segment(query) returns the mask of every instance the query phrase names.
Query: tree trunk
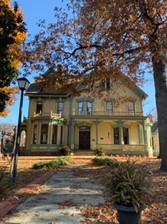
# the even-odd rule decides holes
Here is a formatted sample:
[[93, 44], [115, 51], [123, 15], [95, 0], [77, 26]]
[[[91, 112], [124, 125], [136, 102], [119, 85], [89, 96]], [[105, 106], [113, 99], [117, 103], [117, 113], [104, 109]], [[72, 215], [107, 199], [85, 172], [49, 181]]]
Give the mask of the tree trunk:
[[160, 59], [159, 61], [156, 56], [153, 56], [152, 58], [153, 66], [153, 70], [155, 89], [155, 93], [158, 118], [159, 139], [160, 147], [161, 163], [161, 167], [160, 169], [164, 171], [167, 171], [167, 89], [165, 71], [165, 63]]

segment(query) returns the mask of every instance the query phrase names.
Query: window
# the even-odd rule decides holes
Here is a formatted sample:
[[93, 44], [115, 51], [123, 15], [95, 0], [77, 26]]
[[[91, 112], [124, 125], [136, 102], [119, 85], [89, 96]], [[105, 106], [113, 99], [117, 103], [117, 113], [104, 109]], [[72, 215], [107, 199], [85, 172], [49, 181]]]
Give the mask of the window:
[[79, 115], [83, 114], [83, 102], [79, 102], [78, 105], [78, 113]]
[[63, 115], [64, 113], [64, 102], [58, 102], [57, 105], [57, 113]]
[[36, 113], [41, 113], [43, 108], [43, 102], [42, 101], [38, 101], [36, 105]]
[[87, 102], [87, 114], [91, 114], [92, 112], [92, 102]]
[[33, 144], [37, 144], [37, 125], [34, 125], [33, 134]]
[[128, 107], [128, 114], [131, 115], [135, 115], [135, 102], [133, 101], [134, 102], [129, 102]]
[[57, 144], [57, 125], [53, 125], [53, 129], [52, 138], [52, 144]]
[[20, 145], [21, 147], [25, 147], [26, 141], [26, 134], [25, 130], [22, 130], [20, 136]]
[[48, 132], [48, 124], [42, 124], [41, 127], [41, 144], [47, 144]]
[[63, 126], [61, 126], [60, 135], [60, 145], [62, 145], [63, 141]]
[[114, 144], [119, 144], [119, 128], [117, 127], [118, 128], [114, 128]]
[[123, 138], [124, 144], [129, 144], [129, 129], [124, 127], [123, 130]]
[[111, 83], [111, 78], [105, 78], [105, 88], [106, 90], [110, 90], [111, 89], [112, 81]]
[[106, 111], [108, 112], [112, 112], [113, 110], [113, 106], [112, 101], [107, 101], [106, 104]]

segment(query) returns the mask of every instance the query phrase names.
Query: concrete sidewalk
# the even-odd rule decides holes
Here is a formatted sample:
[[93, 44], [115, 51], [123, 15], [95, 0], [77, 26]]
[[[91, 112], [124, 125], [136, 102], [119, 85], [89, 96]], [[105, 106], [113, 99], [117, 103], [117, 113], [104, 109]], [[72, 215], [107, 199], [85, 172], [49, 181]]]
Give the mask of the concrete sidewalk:
[[17, 205], [16, 210], [11, 214], [6, 216], [0, 223], [21, 224], [71, 224], [86, 223], [86, 217], [82, 216], [81, 210], [84, 206], [88, 205], [92, 205], [96, 206], [100, 204], [105, 203], [105, 199], [102, 195], [102, 191], [103, 187], [95, 181], [93, 181], [85, 175], [83, 176], [75, 176], [75, 172], [79, 169], [85, 168], [81, 165], [75, 166], [71, 166], [65, 167], [59, 170], [48, 180], [42, 185], [37, 190], [35, 195], [29, 197], [21, 203]]

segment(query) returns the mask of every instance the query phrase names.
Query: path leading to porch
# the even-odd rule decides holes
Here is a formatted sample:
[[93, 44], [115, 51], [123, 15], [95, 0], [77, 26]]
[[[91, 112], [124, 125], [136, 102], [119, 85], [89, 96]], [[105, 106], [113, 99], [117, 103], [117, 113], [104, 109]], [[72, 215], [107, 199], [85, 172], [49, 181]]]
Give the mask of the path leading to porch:
[[[98, 180], [99, 179], [90, 178], [89, 170], [89, 166], [83, 165], [73, 165], [62, 168], [55, 173], [52, 177], [41, 186], [35, 195], [31, 196], [23, 202], [19, 204], [16, 208], [14, 212], [4, 218], [2, 223], [19, 224], [28, 224], [26, 223], [35, 224], [70, 224], [87, 223], [86, 218], [81, 211], [87, 206], [97, 206], [101, 204], [105, 204], [105, 199], [102, 194], [103, 187]], [[92, 223], [97, 223], [93, 218], [92, 219]]]

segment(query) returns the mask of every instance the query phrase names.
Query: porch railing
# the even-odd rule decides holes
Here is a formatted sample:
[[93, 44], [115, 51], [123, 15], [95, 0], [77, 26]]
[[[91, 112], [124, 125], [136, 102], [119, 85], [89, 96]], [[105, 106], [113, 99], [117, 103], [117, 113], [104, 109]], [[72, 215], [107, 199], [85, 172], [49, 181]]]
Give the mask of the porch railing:
[[[72, 115], [75, 116], [143, 116], [143, 112], [134, 112], [118, 111], [113, 111], [115, 112], [109, 111], [83, 111], [77, 112], [79, 111], [73, 111]], [[53, 118], [53, 117], [56, 118], [62, 118], [64, 117], [63, 114], [59, 113], [60, 114], [56, 113], [53, 113], [52, 111], [49, 113], [42, 112], [36, 113], [34, 111], [33, 118], [35, 118], [47, 116]], [[66, 117], [68, 114], [69, 113], [66, 113]]]
[[43, 112], [35, 113], [34, 111], [33, 116], [35, 118], [43, 116], [47, 116], [53, 118], [62, 118], [63, 117], [61, 113], [60, 114], [56, 113], [53, 113], [52, 111], [49, 113]]
[[122, 111], [81, 111], [83, 112], [79, 111], [81, 112], [73, 112], [73, 115], [79, 115], [77, 116], [81, 115], [80, 116], [84, 115], [85, 117], [85, 115], [92, 116], [102, 116], [100, 115], [107, 116], [143, 116], [143, 112], [137, 112], [133, 111], [135, 112], [130, 111], [132, 112]]

